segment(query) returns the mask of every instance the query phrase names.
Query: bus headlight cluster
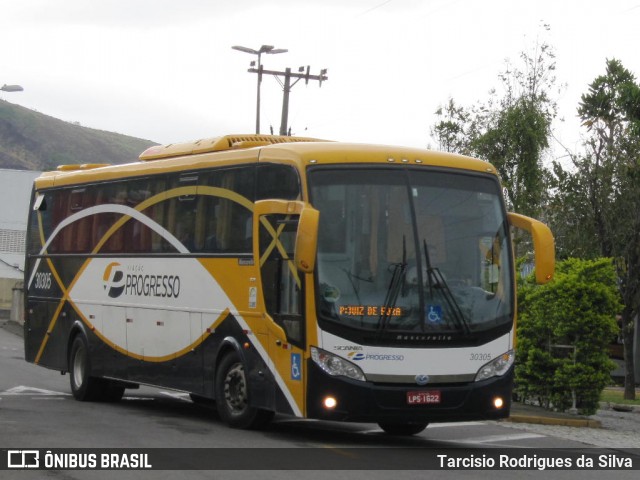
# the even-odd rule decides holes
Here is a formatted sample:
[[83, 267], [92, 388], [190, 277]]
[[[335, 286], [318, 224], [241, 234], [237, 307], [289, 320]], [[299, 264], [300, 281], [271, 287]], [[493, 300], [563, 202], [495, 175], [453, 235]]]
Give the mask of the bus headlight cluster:
[[515, 362], [515, 352], [511, 350], [497, 357], [480, 368], [476, 375], [475, 381], [481, 381], [496, 376], [501, 376], [505, 374]]
[[316, 347], [311, 347], [311, 358], [320, 368], [330, 375], [335, 376], [344, 376], [355, 380], [366, 381], [364, 374], [360, 368], [354, 364], [338, 356], [323, 350]]

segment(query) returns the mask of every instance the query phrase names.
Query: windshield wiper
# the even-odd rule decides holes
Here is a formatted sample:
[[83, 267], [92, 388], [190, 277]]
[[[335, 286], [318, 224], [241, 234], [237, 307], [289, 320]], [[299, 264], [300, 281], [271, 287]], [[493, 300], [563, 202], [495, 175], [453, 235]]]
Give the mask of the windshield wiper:
[[390, 264], [393, 268], [392, 276], [383, 305], [383, 310], [380, 315], [378, 322], [378, 330], [381, 334], [386, 328], [394, 309], [405, 278], [407, 267], [406, 237], [403, 234], [403, 257], [401, 263]]
[[432, 266], [426, 240], [423, 238], [423, 245], [427, 267], [427, 281], [428, 283], [430, 296], [433, 298], [433, 289], [438, 288], [440, 289], [447, 305], [454, 318], [455, 323], [463, 330], [465, 334], [470, 334], [470, 328], [464, 315], [450, 289], [442, 273], [438, 267]]

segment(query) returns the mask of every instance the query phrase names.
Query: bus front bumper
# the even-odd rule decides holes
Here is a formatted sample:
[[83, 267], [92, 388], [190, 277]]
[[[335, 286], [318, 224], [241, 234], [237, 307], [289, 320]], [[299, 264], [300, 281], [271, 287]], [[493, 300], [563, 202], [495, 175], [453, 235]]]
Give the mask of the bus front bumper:
[[[309, 359], [307, 382], [307, 417], [335, 421], [406, 423], [427, 423], [480, 420], [493, 420], [508, 417], [510, 411], [514, 371], [513, 366], [505, 375], [478, 382], [444, 385], [378, 384], [353, 380], [343, 377], [331, 376], [318, 367], [313, 361]], [[410, 403], [409, 396], [415, 399], [415, 393], [428, 392], [440, 397], [438, 403]]]

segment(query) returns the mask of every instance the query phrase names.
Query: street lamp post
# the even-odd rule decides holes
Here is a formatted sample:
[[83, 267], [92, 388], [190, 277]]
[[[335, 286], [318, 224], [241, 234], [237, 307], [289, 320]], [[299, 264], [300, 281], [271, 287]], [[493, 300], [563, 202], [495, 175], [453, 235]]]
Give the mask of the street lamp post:
[[[257, 64], [258, 70], [257, 93], [256, 118], [256, 134], [260, 134], [260, 95], [262, 76], [261, 56], [263, 53], [270, 54], [286, 53], [288, 49], [277, 49], [270, 45], [262, 45], [259, 50], [252, 49], [247, 47], [239, 46], [232, 46], [232, 49], [258, 56]], [[255, 65], [253, 61], [251, 66]]]

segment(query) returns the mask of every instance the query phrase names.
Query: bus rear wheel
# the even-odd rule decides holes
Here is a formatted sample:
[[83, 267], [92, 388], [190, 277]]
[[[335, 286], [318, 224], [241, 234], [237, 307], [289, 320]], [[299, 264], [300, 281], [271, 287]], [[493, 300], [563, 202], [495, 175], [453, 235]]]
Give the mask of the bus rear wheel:
[[72, 393], [75, 399], [81, 401], [103, 401], [112, 402], [119, 401], [122, 397], [124, 393], [124, 387], [113, 382], [91, 376], [91, 364], [88, 343], [84, 335], [79, 334], [74, 338], [69, 355], [69, 364], [70, 384]]
[[429, 423], [379, 423], [380, 428], [386, 433], [390, 435], [401, 436], [409, 436], [417, 434], [425, 430]]
[[265, 426], [273, 417], [273, 412], [250, 406], [248, 381], [241, 358], [236, 352], [231, 352], [223, 357], [217, 369], [216, 382], [216, 406], [221, 419], [233, 428], [254, 429]]

